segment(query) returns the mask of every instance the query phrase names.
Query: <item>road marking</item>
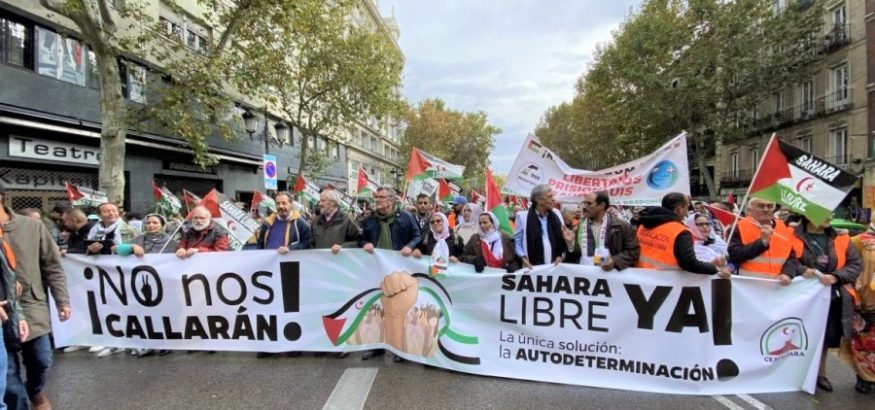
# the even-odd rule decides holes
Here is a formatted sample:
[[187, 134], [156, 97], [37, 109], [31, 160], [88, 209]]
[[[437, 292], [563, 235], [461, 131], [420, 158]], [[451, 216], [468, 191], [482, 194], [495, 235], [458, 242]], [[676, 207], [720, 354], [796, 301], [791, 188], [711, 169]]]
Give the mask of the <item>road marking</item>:
[[758, 410], [772, 410], [772, 408], [764, 403], [759, 401], [751, 396], [745, 394], [741, 394], [736, 396], [738, 397], [751, 405]]
[[729, 399], [723, 396], [719, 395], [710, 396], [713, 398], [717, 401], [722, 404], [726, 407], [732, 410], [745, 410], [744, 408], [738, 405]]
[[345, 370], [332, 392], [323, 408], [325, 410], [333, 410], [362, 409], [366, 401], [378, 370], [377, 368], [351, 368]]

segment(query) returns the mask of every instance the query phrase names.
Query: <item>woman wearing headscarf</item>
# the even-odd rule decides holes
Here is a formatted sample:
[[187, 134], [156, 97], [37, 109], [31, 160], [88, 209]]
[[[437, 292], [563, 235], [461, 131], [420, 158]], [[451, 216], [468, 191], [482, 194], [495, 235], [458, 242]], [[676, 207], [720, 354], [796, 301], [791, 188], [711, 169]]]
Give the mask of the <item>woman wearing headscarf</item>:
[[696, 213], [689, 217], [685, 222], [693, 237], [695, 254], [698, 260], [710, 263], [717, 259], [725, 256], [727, 251], [727, 244], [720, 236], [716, 235], [713, 229], [713, 222], [709, 214], [703, 213]]
[[456, 227], [455, 231], [456, 235], [460, 237], [463, 243], [467, 244], [470, 238], [479, 231], [478, 218], [482, 211], [479, 205], [471, 203], [467, 203], [463, 208], [461, 217]]
[[[161, 215], [155, 214], [148, 214], [144, 219], [142, 225], [144, 233], [135, 237], [130, 243], [117, 245], [112, 247], [113, 253], [122, 256], [127, 256], [132, 254], [138, 257], [142, 257], [146, 254], [169, 253], [175, 253], [177, 247], [177, 243], [165, 230], [165, 220]], [[156, 353], [154, 349], [132, 349], [131, 354], [140, 357], [144, 357], [152, 355]], [[171, 350], [161, 350], [157, 352], [161, 357], [171, 353]], [[148, 286], [148, 283], [144, 282], [141, 286]]]
[[852, 337], [847, 343], [843, 343], [839, 355], [857, 374], [856, 390], [863, 394], [869, 394], [875, 386], [875, 223], [871, 223], [868, 231], [854, 237], [851, 241], [862, 258], [862, 270], [854, 286], [857, 295], [855, 308], [857, 312], [854, 322], [859, 325], [854, 327]]
[[482, 272], [485, 266], [504, 269], [512, 273], [520, 268], [520, 263], [515, 254], [512, 237], [499, 230], [499, 221], [492, 212], [484, 212], [479, 215], [478, 219], [479, 227], [478, 232], [471, 236], [465, 247], [461, 258], [462, 262], [473, 264], [477, 272]]
[[791, 241], [793, 249], [791, 256], [784, 264], [779, 279], [782, 285], [789, 284], [791, 279], [797, 276], [803, 276], [810, 279], [815, 278], [825, 286], [830, 286], [831, 301], [828, 307], [828, 314], [822, 354], [817, 382], [818, 388], [831, 392], [833, 388], [826, 376], [825, 366], [828, 348], [839, 348], [843, 338], [850, 339], [852, 334], [853, 318], [853, 301], [845, 285], [855, 283], [862, 268], [862, 263], [855, 247], [851, 245], [849, 236], [845, 233], [841, 234], [830, 226], [831, 218], [820, 224], [814, 224], [806, 218], [796, 227]]
[[175, 253], [177, 247], [177, 243], [165, 230], [165, 220], [161, 215], [155, 214], [148, 214], [143, 221], [143, 227], [144, 233], [134, 238], [130, 243], [114, 246], [113, 249], [114, 253], [123, 256], [133, 254], [139, 258], [148, 253]]
[[412, 253], [414, 257], [419, 258], [423, 255], [429, 255], [432, 260], [432, 266], [442, 267], [445, 268], [449, 262], [457, 263], [462, 253], [463, 244], [450, 228], [447, 216], [439, 212], [433, 214], [429, 221], [429, 229], [428, 233]]

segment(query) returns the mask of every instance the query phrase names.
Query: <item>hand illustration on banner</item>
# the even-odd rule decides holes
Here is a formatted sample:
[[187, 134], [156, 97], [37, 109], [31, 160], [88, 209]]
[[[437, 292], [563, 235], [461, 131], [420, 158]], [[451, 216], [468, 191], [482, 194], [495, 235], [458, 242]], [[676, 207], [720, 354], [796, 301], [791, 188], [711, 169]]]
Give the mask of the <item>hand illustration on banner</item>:
[[409, 273], [403, 272], [394, 272], [384, 278], [380, 287], [383, 294], [381, 300], [384, 310], [385, 318], [384, 323], [386, 334], [386, 342], [400, 350], [404, 350], [405, 333], [404, 330], [404, 319], [417, 300], [418, 298], [418, 281], [412, 277]]

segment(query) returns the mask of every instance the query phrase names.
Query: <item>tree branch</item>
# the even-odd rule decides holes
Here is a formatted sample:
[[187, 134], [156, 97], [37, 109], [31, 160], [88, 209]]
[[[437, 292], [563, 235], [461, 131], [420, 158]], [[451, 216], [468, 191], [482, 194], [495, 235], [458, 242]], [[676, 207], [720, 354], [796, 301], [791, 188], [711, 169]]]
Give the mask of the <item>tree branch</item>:
[[55, 13], [69, 18], [70, 16], [62, 9], [60, 5], [54, 3], [49, 0], [40, 0], [39, 2], [42, 6], [50, 11]]
[[232, 35], [238, 28], [245, 14], [250, 8], [252, 3], [249, 1], [241, 1], [241, 2], [236, 9], [217, 43], [211, 52], [214, 53], [220, 53], [227, 45], [230, 41]]
[[103, 23], [106, 28], [111, 31], [114, 30], [115, 26], [114, 22], [111, 16], [108, 4], [107, 4], [106, 0], [98, 0], [98, 7], [100, 16]]

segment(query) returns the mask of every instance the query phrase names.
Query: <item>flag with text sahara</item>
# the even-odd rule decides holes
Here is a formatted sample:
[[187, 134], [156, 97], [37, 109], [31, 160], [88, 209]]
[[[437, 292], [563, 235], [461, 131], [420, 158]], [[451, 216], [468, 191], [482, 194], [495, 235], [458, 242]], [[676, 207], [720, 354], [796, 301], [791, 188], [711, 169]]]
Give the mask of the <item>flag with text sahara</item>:
[[751, 183], [750, 196], [778, 203], [785, 207], [790, 211], [804, 216], [815, 224], [819, 224], [826, 220], [832, 212], [841, 202], [856, 183], [857, 177], [826, 161], [786, 143], [773, 136], [768, 145], [761, 163]]

